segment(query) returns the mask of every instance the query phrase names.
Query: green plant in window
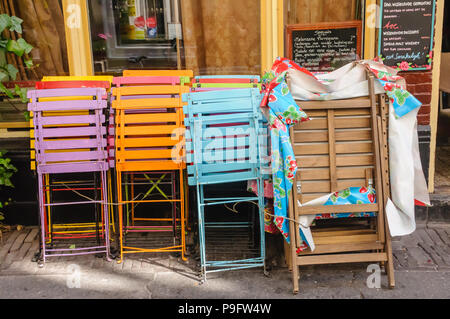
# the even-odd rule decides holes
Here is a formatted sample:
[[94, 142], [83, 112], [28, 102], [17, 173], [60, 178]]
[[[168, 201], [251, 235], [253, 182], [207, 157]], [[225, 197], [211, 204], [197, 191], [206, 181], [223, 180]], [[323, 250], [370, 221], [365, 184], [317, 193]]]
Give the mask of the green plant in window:
[[[3, 193], [4, 187], [14, 187], [11, 181], [11, 178], [16, 171], [17, 173], [17, 168], [12, 164], [10, 158], [5, 157], [6, 151], [0, 151], [0, 194]], [[11, 198], [0, 198], [0, 225], [4, 219], [4, 208], [11, 202]]]
[[[11, 100], [18, 96], [24, 104], [27, 102], [27, 90], [16, 85], [13, 89], [8, 89], [4, 84], [5, 82], [16, 81], [18, 70], [15, 65], [8, 63], [8, 54], [13, 54], [19, 57], [18, 63], [23, 63], [24, 68], [29, 68], [33, 67], [33, 63], [31, 59], [25, 59], [22, 57], [27, 57], [34, 47], [25, 41], [21, 36], [17, 40], [6, 37], [8, 31], [22, 34], [22, 24], [23, 20], [15, 16], [11, 16], [6, 14], [0, 14], [0, 93], [6, 96], [7, 100], [14, 108], [18, 110]], [[0, 151], [0, 227], [4, 218], [4, 208], [11, 202], [11, 198], [3, 196], [5, 188], [14, 187], [11, 181], [13, 174], [17, 172], [17, 168], [11, 163], [11, 159], [5, 156], [6, 151]], [[28, 112], [25, 112], [25, 117], [29, 119]]]
[[[4, 31], [8, 30], [12, 32], [16, 32], [22, 35], [22, 24], [23, 20], [15, 16], [10, 16], [6, 14], [0, 14], [0, 92], [5, 94], [7, 98], [12, 99], [16, 96], [20, 97], [23, 103], [27, 103], [27, 90], [16, 85], [14, 89], [9, 89], [5, 87], [4, 82], [15, 81], [17, 77], [18, 69], [12, 64], [8, 63], [7, 54], [10, 52], [21, 58], [18, 63], [23, 63], [25, 68], [29, 68], [33, 67], [33, 61], [30, 59], [21, 60], [23, 56], [29, 54], [34, 47], [25, 41], [21, 36], [16, 40], [4, 37]], [[27, 114], [25, 114], [26, 118]]]

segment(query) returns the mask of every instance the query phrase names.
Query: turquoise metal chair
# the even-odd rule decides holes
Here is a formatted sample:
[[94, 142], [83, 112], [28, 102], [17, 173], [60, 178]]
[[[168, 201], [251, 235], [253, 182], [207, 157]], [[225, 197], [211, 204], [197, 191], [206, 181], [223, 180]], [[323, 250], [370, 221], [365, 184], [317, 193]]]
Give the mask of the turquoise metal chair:
[[[268, 164], [264, 162], [264, 158], [267, 128], [263, 126], [264, 118], [259, 107], [262, 96], [258, 88], [240, 89], [189, 93], [183, 95], [183, 102], [189, 103], [184, 106], [186, 133], [186, 159], [189, 185], [196, 186], [199, 230], [199, 241], [202, 283], [206, 278], [206, 273], [257, 267], [265, 267], [264, 208], [263, 173]], [[257, 234], [259, 239], [255, 241], [257, 247], [252, 247], [252, 253], [245, 258], [229, 260], [210, 260], [207, 251], [206, 231], [212, 229], [216, 231], [229, 231], [238, 233], [253, 227], [257, 225]], [[253, 216], [258, 222], [210, 221], [205, 218], [206, 208], [215, 205], [228, 205], [245, 202], [252, 202], [257, 204], [257, 216]], [[243, 182], [256, 179], [259, 195], [248, 193], [248, 196], [206, 196], [205, 187], [212, 187], [229, 183]], [[223, 251], [221, 256], [227, 256], [227, 252]]]

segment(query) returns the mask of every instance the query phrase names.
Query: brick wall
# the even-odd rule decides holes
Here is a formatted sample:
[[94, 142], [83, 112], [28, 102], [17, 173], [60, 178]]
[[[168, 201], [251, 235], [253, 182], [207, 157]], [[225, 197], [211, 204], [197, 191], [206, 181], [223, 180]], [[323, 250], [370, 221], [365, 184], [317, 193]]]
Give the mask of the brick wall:
[[407, 90], [419, 100], [422, 104], [417, 117], [419, 125], [430, 125], [430, 113], [431, 107], [430, 107], [432, 91], [432, 71], [412, 71], [408, 72], [400, 72], [399, 75], [403, 76], [407, 83]]

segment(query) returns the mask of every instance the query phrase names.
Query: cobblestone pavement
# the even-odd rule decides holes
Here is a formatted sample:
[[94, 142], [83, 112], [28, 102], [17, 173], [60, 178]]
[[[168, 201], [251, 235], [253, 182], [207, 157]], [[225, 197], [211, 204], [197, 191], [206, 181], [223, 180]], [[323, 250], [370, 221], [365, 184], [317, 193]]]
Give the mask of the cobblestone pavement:
[[307, 266], [301, 269], [300, 294], [292, 296], [291, 274], [286, 267], [273, 267], [270, 277], [265, 277], [261, 269], [223, 272], [209, 275], [206, 282], [200, 286], [196, 271], [196, 261], [191, 256], [187, 263], [178, 258], [168, 255], [129, 255], [120, 265], [115, 261], [110, 262], [92, 255], [50, 258], [41, 269], [36, 263], [31, 261], [38, 248], [38, 229], [30, 227], [4, 234], [0, 248], [0, 298], [181, 298], [186, 299], [209, 298], [265, 298], [269, 299], [278, 298], [450, 298], [450, 224], [418, 225], [416, 232], [408, 236], [393, 238], [393, 243], [396, 289], [387, 289], [387, 277], [382, 273], [380, 289], [368, 288], [366, 283], [369, 275], [367, 271], [368, 263], [337, 265]]

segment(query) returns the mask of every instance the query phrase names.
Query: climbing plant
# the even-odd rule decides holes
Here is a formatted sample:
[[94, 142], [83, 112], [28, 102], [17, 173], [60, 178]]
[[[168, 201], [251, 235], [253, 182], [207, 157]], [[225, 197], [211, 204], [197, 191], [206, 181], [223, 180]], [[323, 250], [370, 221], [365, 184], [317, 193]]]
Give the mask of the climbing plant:
[[[23, 103], [27, 103], [27, 91], [25, 88], [21, 88], [17, 85], [15, 85], [14, 89], [9, 89], [5, 87], [4, 82], [15, 81], [19, 71], [15, 65], [8, 62], [8, 53], [12, 53], [18, 57], [18, 62], [20, 66], [29, 69], [33, 67], [33, 61], [28, 55], [33, 48], [25, 39], [20, 36], [16, 40], [14, 36], [10, 38], [6, 35], [15, 32], [21, 35], [22, 33], [22, 24], [23, 20], [15, 16], [10, 16], [6, 14], [0, 14], [0, 92], [4, 93], [9, 99], [13, 99], [16, 96], [20, 97]], [[28, 114], [26, 111], [25, 116], [28, 120]]]
[[[0, 195], [3, 191], [5, 187], [14, 187], [11, 181], [11, 178], [16, 171], [17, 173], [17, 168], [11, 163], [11, 159], [5, 157], [6, 151], [0, 151]], [[0, 224], [4, 219], [4, 208], [11, 202], [11, 198], [0, 198]]]
[[[25, 104], [27, 101], [27, 90], [16, 85], [13, 89], [8, 89], [3, 83], [15, 80], [19, 71], [17, 67], [30, 69], [33, 65], [33, 61], [28, 55], [34, 47], [25, 41], [22, 37], [22, 24], [23, 20], [15, 16], [11, 16], [7, 14], [0, 14], [0, 93], [4, 94], [9, 102], [17, 109], [10, 100], [18, 96]], [[0, 151], [0, 195], [4, 193], [5, 187], [14, 187], [11, 181], [13, 174], [17, 172], [17, 168], [11, 163], [11, 159], [6, 157], [6, 151]], [[11, 198], [5, 198], [0, 196], [0, 225], [4, 219], [4, 208], [11, 202]], [[29, 119], [28, 112], [23, 113], [27, 119]]]

